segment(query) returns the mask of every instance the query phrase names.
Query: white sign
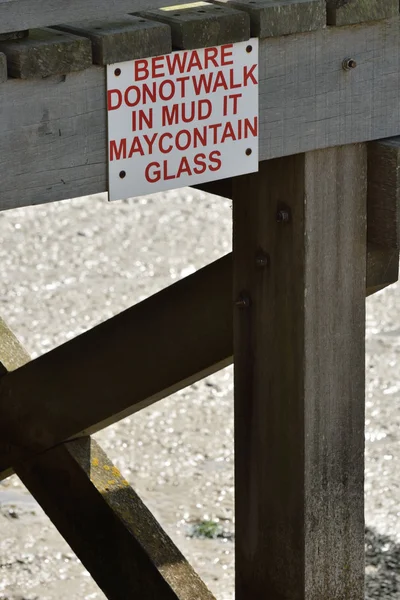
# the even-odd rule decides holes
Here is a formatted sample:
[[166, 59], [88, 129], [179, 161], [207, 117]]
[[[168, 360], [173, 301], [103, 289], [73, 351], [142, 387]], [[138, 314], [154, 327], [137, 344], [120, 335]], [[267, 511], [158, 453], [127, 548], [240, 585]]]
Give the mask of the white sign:
[[258, 170], [258, 38], [249, 41], [196, 50], [175, 52], [161, 56], [107, 65], [108, 136], [109, 170], [109, 200], [117, 200], [240, 175]]

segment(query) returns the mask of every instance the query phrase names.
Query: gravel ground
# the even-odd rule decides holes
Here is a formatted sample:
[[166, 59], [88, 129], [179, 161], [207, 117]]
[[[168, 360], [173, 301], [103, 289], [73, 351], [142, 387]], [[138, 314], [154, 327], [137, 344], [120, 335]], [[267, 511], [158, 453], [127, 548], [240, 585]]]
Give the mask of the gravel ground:
[[[20, 209], [0, 214], [1, 313], [34, 358], [228, 252], [231, 246], [231, 205], [227, 200], [186, 189], [153, 196], [109, 204], [102, 195], [49, 205]], [[234, 545], [233, 498], [232, 370], [229, 368], [97, 434], [96, 438], [138, 492], [219, 599], [230, 600], [233, 596], [233, 551]], [[367, 598], [400, 599], [400, 500], [399, 460], [400, 384], [399, 371], [400, 349], [400, 286], [393, 286], [367, 300], [367, 310], [366, 557]], [[15, 476], [0, 484], [0, 600], [61, 600], [104, 599], [103, 595], [57, 532]], [[216, 539], [202, 539], [193, 535], [197, 522], [218, 520]]]

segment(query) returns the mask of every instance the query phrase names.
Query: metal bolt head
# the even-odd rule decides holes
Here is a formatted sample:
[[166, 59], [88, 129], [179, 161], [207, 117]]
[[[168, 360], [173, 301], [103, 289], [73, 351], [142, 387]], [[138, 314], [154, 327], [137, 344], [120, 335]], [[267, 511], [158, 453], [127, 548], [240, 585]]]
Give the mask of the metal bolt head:
[[276, 218], [279, 223], [286, 223], [290, 221], [290, 215], [288, 211], [286, 210], [279, 210], [277, 214]]
[[260, 251], [256, 256], [256, 266], [262, 268], [269, 266], [270, 259], [268, 254], [262, 251]]
[[351, 58], [345, 58], [342, 63], [342, 68], [345, 70], [350, 70], [356, 68], [357, 64], [356, 60], [355, 60]]
[[235, 304], [239, 309], [245, 309], [249, 307], [250, 305], [250, 300], [248, 296], [244, 295], [240, 295], [236, 301]]

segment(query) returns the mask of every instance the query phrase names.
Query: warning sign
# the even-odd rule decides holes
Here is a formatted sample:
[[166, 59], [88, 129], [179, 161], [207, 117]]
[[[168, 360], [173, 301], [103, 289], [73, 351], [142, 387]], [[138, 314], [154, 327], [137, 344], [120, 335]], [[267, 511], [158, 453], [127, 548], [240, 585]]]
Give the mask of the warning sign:
[[114, 64], [107, 67], [108, 138], [109, 166], [109, 199], [114, 200], [157, 192], [257, 171], [258, 167], [258, 38], [244, 42], [190, 51], [181, 51], [161, 56]]

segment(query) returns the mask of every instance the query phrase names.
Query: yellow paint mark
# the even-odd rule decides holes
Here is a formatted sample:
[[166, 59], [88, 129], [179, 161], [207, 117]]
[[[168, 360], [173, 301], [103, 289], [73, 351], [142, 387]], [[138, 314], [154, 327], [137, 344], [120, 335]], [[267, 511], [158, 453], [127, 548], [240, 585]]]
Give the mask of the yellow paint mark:
[[113, 466], [111, 470], [112, 470], [112, 473], [114, 477], [119, 477], [117, 478], [121, 477], [121, 474], [118, 468], [114, 466]]
[[92, 466], [94, 467], [98, 467], [99, 463], [99, 462], [98, 458], [94, 458], [92, 461]]
[[109, 465], [105, 465], [103, 466], [104, 470], [109, 471], [110, 470], [110, 466]]
[[161, 8], [160, 10], [165, 11], [174, 11], [187, 9], [199, 7], [203, 6], [207, 6], [211, 5], [207, 2], [202, 1], [198, 1], [198, 2], [189, 3], [180, 5], [177, 5], [166, 7]]
[[123, 485], [125, 486], [129, 486], [129, 483], [125, 478], [122, 482]]
[[108, 480], [108, 485], [115, 485], [116, 483], [116, 481], [114, 480]]

